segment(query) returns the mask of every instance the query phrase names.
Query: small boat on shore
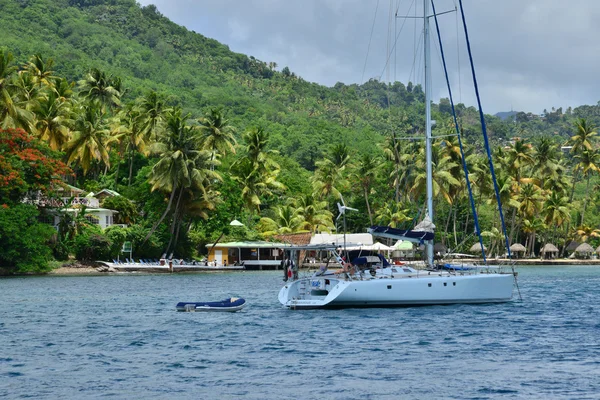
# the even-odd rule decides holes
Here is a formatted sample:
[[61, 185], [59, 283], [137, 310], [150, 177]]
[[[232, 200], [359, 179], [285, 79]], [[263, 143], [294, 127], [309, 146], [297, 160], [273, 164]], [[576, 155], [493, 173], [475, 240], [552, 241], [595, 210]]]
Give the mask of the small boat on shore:
[[221, 301], [211, 302], [179, 302], [176, 306], [177, 311], [194, 312], [235, 312], [240, 310], [244, 307], [246, 303], [245, 299], [232, 297]]

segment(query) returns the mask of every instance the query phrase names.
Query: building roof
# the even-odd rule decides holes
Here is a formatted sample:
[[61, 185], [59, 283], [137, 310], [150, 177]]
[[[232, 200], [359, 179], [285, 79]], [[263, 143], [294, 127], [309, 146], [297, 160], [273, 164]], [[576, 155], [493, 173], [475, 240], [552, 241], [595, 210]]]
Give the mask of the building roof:
[[[102, 212], [110, 212], [114, 214], [118, 214], [118, 211], [109, 209], [101, 208], [86, 208], [85, 214], [90, 214]], [[80, 212], [83, 210], [80, 208], [68, 208], [63, 210], [63, 211], [68, 212]]]
[[312, 235], [310, 232], [304, 232], [300, 233], [296, 233], [286, 234], [274, 235], [275, 239], [281, 242], [299, 246], [307, 245], [311, 243], [311, 239]]
[[[218, 248], [281, 248], [290, 247], [290, 245], [285, 243], [272, 242], [260, 241], [239, 241], [237, 242], [230, 242], [218, 243], [213, 247]], [[212, 248], [214, 243], [211, 243], [206, 245], [207, 248]]]
[[[322, 233], [320, 234], [316, 234], [311, 238], [310, 243], [312, 245], [329, 244], [333, 244], [337, 246], [344, 246], [344, 234], [330, 234]], [[373, 236], [369, 233], [354, 233], [352, 234], [345, 234], [345, 240], [346, 244], [357, 245], [373, 245]]]
[[105, 195], [115, 197], [120, 195], [119, 193], [113, 190], [109, 189], [102, 189], [102, 190], [95, 194], [93, 195], [96, 197], [100, 196], [101, 195]]

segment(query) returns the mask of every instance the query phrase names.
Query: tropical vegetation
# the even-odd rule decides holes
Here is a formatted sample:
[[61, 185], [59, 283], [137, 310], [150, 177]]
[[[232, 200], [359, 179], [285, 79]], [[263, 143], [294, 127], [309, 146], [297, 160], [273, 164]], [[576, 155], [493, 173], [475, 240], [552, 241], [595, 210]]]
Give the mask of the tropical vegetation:
[[[50, 258], [90, 260], [115, 257], [124, 241], [131, 241], [137, 256], [156, 257], [168, 252], [184, 258], [204, 255], [207, 243], [234, 238], [258, 239], [284, 233], [309, 232], [341, 232], [336, 210], [341, 197], [360, 212], [347, 214], [347, 231], [363, 231], [373, 223], [410, 228], [425, 215], [425, 169], [423, 141], [424, 113], [424, 94], [419, 84], [371, 80], [360, 85], [339, 83], [330, 88], [308, 82], [285, 67], [232, 52], [224, 45], [175, 24], [161, 15], [154, 6], [141, 7], [133, 0], [0, 0], [3, 31], [0, 59], [0, 265], [15, 273], [46, 269]], [[600, 147], [596, 128], [600, 123], [600, 104], [534, 114], [520, 112], [506, 119], [488, 115], [486, 119], [510, 243], [523, 243], [531, 254], [537, 254], [541, 246], [549, 241], [564, 249], [571, 240], [598, 243]], [[433, 150], [436, 240], [457, 251], [466, 251], [476, 240], [462, 161], [466, 162], [484, 235], [491, 251], [502, 254], [502, 236], [488, 164], [483, 154], [477, 110], [459, 103], [456, 107], [465, 152], [463, 161], [447, 98], [433, 106], [435, 144]], [[36, 199], [52, 199], [56, 188], [67, 183], [93, 193], [109, 188], [123, 195], [106, 201], [104, 206], [118, 211], [121, 225], [103, 231], [85, 219], [85, 209], [74, 218]], [[51, 211], [65, 214], [56, 229], [42, 222]], [[229, 228], [230, 220], [243, 221], [243, 228]]]

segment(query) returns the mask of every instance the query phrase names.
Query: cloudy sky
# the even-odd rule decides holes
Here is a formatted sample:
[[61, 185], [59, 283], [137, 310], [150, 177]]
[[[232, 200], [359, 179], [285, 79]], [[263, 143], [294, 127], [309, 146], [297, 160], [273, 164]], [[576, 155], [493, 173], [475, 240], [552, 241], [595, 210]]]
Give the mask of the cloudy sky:
[[[415, 0], [137, 0], [141, 5], [154, 4], [162, 14], [179, 24], [229, 46], [233, 51], [250, 55], [267, 62], [277, 62], [279, 71], [285, 66], [306, 80], [330, 86], [337, 82], [360, 83], [372, 79], [422, 82], [422, 20], [396, 18], [392, 15], [422, 15], [422, 3], [416, 11]], [[600, 99], [600, 39], [600, 0], [463, 0], [484, 111], [490, 114], [511, 109], [539, 113], [546, 109], [597, 103]], [[472, 82], [464, 40], [459, 14], [451, 13], [439, 17], [455, 100], [470, 105], [475, 105]], [[435, 100], [447, 96], [437, 44], [432, 43], [433, 73], [433, 91]], [[436, 0], [436, 12], [453, 9], [458, 0]]]

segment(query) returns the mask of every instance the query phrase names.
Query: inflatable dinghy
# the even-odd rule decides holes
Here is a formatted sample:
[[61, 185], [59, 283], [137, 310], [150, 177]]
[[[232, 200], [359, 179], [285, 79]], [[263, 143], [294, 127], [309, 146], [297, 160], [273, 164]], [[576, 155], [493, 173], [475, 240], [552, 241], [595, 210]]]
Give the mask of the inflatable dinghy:
[[232, 297], [221, 301], [213, 302], [179, 302], [176, 306], [177, 311], [196, 312], [208, 311], [211, 312], [235, 312], [240, 310], [244, 307], [246, 302], [245, 299]]

